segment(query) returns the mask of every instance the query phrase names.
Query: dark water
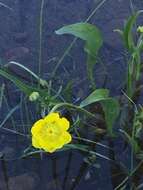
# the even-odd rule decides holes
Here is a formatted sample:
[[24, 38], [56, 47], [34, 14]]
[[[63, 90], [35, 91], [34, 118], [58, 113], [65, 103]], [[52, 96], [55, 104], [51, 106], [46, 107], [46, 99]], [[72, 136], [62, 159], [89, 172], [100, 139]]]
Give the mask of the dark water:
[[[69, 151], [65, 153], [56, 153], [51, 155], [45, 154], [41, 157], [38, 155], [20, 160], [18, 159], [22, 152], [28, 145], [28, 140], [24, 137], [12, 134], [1, 129], [0, 132], [0, 152], [5, 153], [5, 158], [10, 161], [0, 161], [0, 190], [32, 190], [36, 189], [43, 190], [81, 190], [113, 190], [110, 174], [110, 162], [97, 157], [97, 162], [101, 167], [92, 167], [83, 161], [86, 156], [77, 151]], [[3, 7], [0, 7], [0, 57], [7, 61], [14, 60], [30, 68], [38, 74], [39, 29], [40, 0], [10, 0], [4, 1], [0, 1], [5, 3], [14, 10], [12, 12]], [[55, 66], [55, 61], [61, 56], [72, 40], [71, 36], [56, 36], [54, 31], [64, 25], [82, 21], [86, 19], [93, 10], [101, 1], [93, 0], [45, 0], [44, 15], [42, 49], [42, 73], [45, 79]], [[131, 1], [127, 0], [107, 0], [105, 4], [101, 7], [90, 21], [98, 26], [102, 30], [104, 41], [104, 45], [101, 52], [102, 59], [107, 69], [108, 76], [107, 80], [106, 87], [110, 89], [112, 94], [116, 95], [120, 93], [124, 76], [125, 70], [123, 52], [121, 41], [119, 35], [113, 32], [113, 29], [122, 28], [126, 18], [131, 14]], [[76, 96], [84, 97], [88, 92], [88, 83], [85, 76], [86, 74], [85, 60], [85, 56], [80, 49], [83, 45], [78, 41], [75, 45], [70, 54], [65, 59], [63, 65], [59, 68], [58, 77], [63, 79], [58, 84], [65, 83], [74, 77]], [[8, 103], [10, 108], [20, 101], [19, 94], [9, 82], [7, 82], [8, 90]], [[95, 71], [95, 76], [98, 86], [101, 87], [104, 83], [101, 65], [97, 65], [97, 71]], [[0, 120], [2, 121], [8, 111], [4, 104], [0, 111]], [[132, 1], [135, 10], [141, 9], [143, 4], [140, 0]], [[21, 124], [19, 110], [13, 116], [17, 127]], [[108, 157], [109, 152], [100, 148], [96, 150]], [[12, 121], [5, 123], [5, 127], [9, 127]], [[127, 163], [126, 155], [123, 156], [126, 163]], [[35, 118], [32, 118], [31, 125]], [[54, 61], [49, 62], [50, 58]]]

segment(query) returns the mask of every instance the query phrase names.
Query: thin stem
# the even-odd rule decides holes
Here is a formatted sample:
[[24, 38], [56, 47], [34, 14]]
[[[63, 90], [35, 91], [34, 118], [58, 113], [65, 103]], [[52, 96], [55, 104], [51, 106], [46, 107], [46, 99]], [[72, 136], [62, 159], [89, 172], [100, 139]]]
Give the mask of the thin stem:
[[132, 140], [131, 154], [131, 166], [130, 171], [131, 173], [134, 167], [134, 153], [135, 147], [134, 149], [135, 135], [136, 127], [135, 123], [136, 119], [136, 112], [134, 117], [133, 124], [132, 135], [131, 140], [132, 138], [131, 142]]
[[56, 73], [57, 70], [63, 61], [64, 59], [68, 54], [70, 50], [71, 50], [77, 39], [76, 37], [75, 37], [69, 46], [65, 51], [63, 55], [61, 57], [57, 63], [57, 64], [54, 69], [52, 73], [52, 77], [54, 77]]
[[140, 167], [143, 163], [143, 161], [142, 161], [130, 172], [129, 176], [126, 177], [114, 190], [118, 190], [120, 188], [128, 181], [130, 177], [134, 175], [134, 174]]
[[90, 140], [85, 138], [74, 136], [72, 136], [74, 140], [75, 139], [80, 140], [94, 144], [95, 144], [108, 149], [113, 150], [113, 149], [108, 146], [98, 142]]
[[103, 0], [103, 2], [102, 0], [100, 4], [99, 2], [99, 4], [92, 12], [87, 18], [85, 21], [86, 22], [87, 22], [92, 18], [99, 8], [101, 8], [101, 6], [108, 0]]
[[115, 188], [114, 189], [114, 190], [118, 190], [119, 189], [128, 181], [129, 177], [127, 177]]
[[58, 110], [59, 108], [64, 107], [68, 107], [73, 109], [77, 109], [75, 110], [85, 113], [87, 116], [92, 117], [98, 120], [101, 120], [101, 118], [99, 118], [99, 117], [95, 115], [80, 107], [69, 103], [63, 102], [65, 103], [60, 103], [56, 105], [52, 108], [50, 112], [54, 112]]
[[[39, 65], [38, 74], [39, 78], [41, 77], [41, 73], [42, 59], [42, 35], [43, 29], [42, 31], [43, 27], [43, 12], [45, 0], [41, 0], [40, 16], [40, 20], [39, 31], [39, 60], [38, 67]], [[39, 84], [40, 84], [40, 80], [39, 79]]]
[[129, 175], [131, 176], [135, 175], [134, 174], [140, 167], [143, 163], [143, 161], [141, 161], [130, 173]]

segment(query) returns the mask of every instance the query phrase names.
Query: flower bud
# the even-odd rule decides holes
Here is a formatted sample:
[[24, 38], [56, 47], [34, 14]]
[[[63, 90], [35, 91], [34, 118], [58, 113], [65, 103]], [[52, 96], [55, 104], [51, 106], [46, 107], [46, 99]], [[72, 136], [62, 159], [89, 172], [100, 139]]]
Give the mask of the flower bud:
[[32, 101], [36, 101], [39, 97], [40, 96], [38, 92], [32, 92], [29, 97], [29, 100]]
[[143, 33], [143, 26], [139, 26], [138, 25], [137, 32], [142, 33]]

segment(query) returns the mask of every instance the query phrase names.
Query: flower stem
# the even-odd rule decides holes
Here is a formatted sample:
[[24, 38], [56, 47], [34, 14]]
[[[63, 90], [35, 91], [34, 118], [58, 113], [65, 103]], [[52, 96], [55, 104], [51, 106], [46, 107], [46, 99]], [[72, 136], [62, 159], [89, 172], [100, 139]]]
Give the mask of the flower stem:
[[82, 112], [87, 115], [87, 116], [92, 117], [98, 120], [98, 121], [103, 119], [98, 115], [95, 115], [88, 111], [84, 109], [79, 106], [74, 105], [69, 103], [63, 102], [65, 103], [60, 103], [56, 105], [52, 108], [50, 112], [54, 112], [58, 110], [59, 108], [64, 107], [68, 107], [72, 109], [74, 109], [80, 112]]

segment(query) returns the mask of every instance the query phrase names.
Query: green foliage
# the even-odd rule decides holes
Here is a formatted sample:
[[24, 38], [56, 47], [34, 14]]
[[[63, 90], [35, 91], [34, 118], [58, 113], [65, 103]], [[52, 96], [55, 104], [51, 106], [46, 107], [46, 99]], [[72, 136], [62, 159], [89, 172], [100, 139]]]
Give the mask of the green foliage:
[[105, 114], [105, 118], [107, 125], [109, 134], [112, 136], [113, 134], [113, 125], [114, 125], [117, 118], [119, 116], [120, 108], [119, 104], [117, 100], [113, 98], [108, 98], [106, 99], [102, 101], [101, 100], [101, 104], [103, 108]]
[[138, 12], [133, 15], [128, 18], [130, 19], [128, 19], [123, 31], [123, 36], [126, 48], [131, 52], [132, 52], [135, 47], [135, 44], [133, 35], [132, 31], [137, 18], [139, 14], [139, 12]]
[[136, 140], [136, 139], [129, 135], [126, 131], [122, 130], [119, 131], [123, 133], [125, 138], [127, 138], [125, 140], [129, 143], [132, 149], [134, 154], [137, 154], [140, 150], [140, 148], [137, 141]]
[[80, 103], [80, 107], [84, 107], [96, 102], [104, 100], [108, 98], [109, 96], [109, 90], [105, 89], [97, 89], [94, 91]]
[[80, 106], [83, 107], [84, 107], [96, 102], [100, 102], [103, 108], [105, 114], [105, 118], [107, 125], [108, 131], [110, 135], [113, 135], [113, 125], [119, 114], [120, 107], [118, 101], [116, 99], [112, 98], [109, 97], [109, 91], [106, 89], [98, 89], [96, 90], [89, 95], [86, 99], [81, 102]]
[[[130, 177], [137, 169], [134, 163], [134, 158], [138, 156], [142, 157], [142, 152], [143, 114], [143, 109], [140, 109], [132, 97], [134, 97], [138, 89], [142, 88], [142, 86], [136, 86], [140, 83], [141, 70], [142, 66], [141, 61], [141, 55], [143, 48], [143, 27], [136, 28], [135, 26], [137, 18], [143, 11], [138, 11], [129, 17], [123, 29], [124, 30], [116, 30], [122, 37], [126, 49], [128, 53], [127, 58], [127, 79], [125, 84], [126, 90], [124, 94], [128, 101], [127, 101], [121, 96], [116, 99], [116, 97], [111, 97], [108, 89], [100, 88], [102, 89], [96, 89], [93, 74], [94, 67], [97, 62], [98, 54], [103, 42], [100, 30], [94, 25], [83, 22], [65, 26], [55, 32], [59, 35], [68, 34], [76, 37], [59, 61], [53, 72], [55, 75], [55, 72], [75, 42], [79, 38], [85, 42], [84, 50], [87, 54], [87, 75], [91, 82], [92, 86], [95, 90], [90, 94], [78, 105], [72, 102], [73, 96], [72, 91], [74, 87], [73, 81], [71, 80], [65, 85], [64, 89], [62, 85], [58, 86], [59, 90], [53, 90], [53, 80], [54, 76], [53, 74], [49, 82], [46, 81], [40, 78], [41, 73], [42, 55], [42, 34], [43, 14], [44, 0], [43, 0], [41, 5], [40, 22], [40, 33], [39, 56], [39, 76], [23, 65], [13, 61], [0, 68], [0, 75], [14, 83], [28, 98], [28, 100], [32, 101], [40, 107], [40, 112], [43, 118], [47, 113], [60, 111], [62, 116], [62, 111], [66, 109], [71, 109], [70, 114], [65, 116], [71, 122], [71, 127], [69, 131], [73, 137], [73, 144], [67, 144], [61, 149], [57, 150], [57, 152], [73, 149], [86, 153], [88, 158], [92, 158], [96, 160], [96, 156], [109, 160], [117, 164], [116, 156], [112, 145], [113, 141], [116, 137], [113, 132], [113, 127], [116, 123], [120, 112], [121, 112], [117, 125], [118, 127], [118, 131], [122, 133], [124, 138], [124, 142], [128, 142], [131, 148], [131, 172], [129, 172]], [[35, 80], [36, 84], [30, 84], [21, 78], [14, 75], [10, 72], [6, 66], [12, 65], [11, 64], [19, 67], [25, 71]], [[85, 126], [88, 121], [91, 121], [91, 128], [97, 128], [93, 130], [97, 138], [97, 142], [89, 139], [83, 138], [82, 133], [80, 135], [81, 126]], [[98, 153], [93, 150], [93, 145], [99, 145], [110, 150], [112, 155], [112, 160]], [[8, 114], [0, 124], [0, 128], [4, 126], [7, 121], [13, 114], [16, 110], [20, 108], [22, 101], [17, 106], [9, 110]], [[38, 153], [43, 153], [43, 150], [36, 150], [30, 146], [24, 151], [22, 158]], [[99, 141], [105, 137], [106, 130], [110, 136], [109, 141], [109, 147], [106, 145], [102, 145]], [[2, 107], [3, 101], [5, 83], [0, 88], [0, 108]], [[98, 107], [102, 108], [101, 112], [96, 113], [96, 109], [91, 108], [98, 102], [101, 106]], [[115, 189], [126, 187], [127, 177]], [[106, 121], [107, 130], [103, 129], [100, 125], [105, 125]], [[86, 160], [90, 164], [92, 160]], [[102, 129], [104, 133], [100, 133]], [[27, 121], [30, 121], [29, 117]], [[16, 127], [13, 131], [16, 131]], [[109, 140], [107, 138], [103, 140]], [[126, 114], [125, 116], [124, 110]]]
[[[135, 91], [136, 83], [140, 78], [141, 66], [141, 53], [143, 46], [143, 36], [141, 33], [138, 38], [138, 36], [137, 33], [135, 33], [134, 32], [134, 28], [136, 32], [138, 31], [137, 30], [135, 27], [136, 22], [138, 17], [143, 11], [137, 11], [137, 12], [130, 16], [127, 21], [124, 27], [123, 31], [119, 30], [115, 30], [120, 33], [123, 39], [123, 40], [125, 47], [129, 53], [130, 57], [128, 59], [128, 63], [127, 68], [128, 66], [127, 79], [127, 95], [131, 98], [132, 98]], [[135, 37], [136, 34], [136, 38]]]
[[28, 96], [34, 91], [36, 91], [36, 88], [31, 87], [31, 85], [28, 85], [23, 82], [16, 77], [12, 74], [11, 74], [7, 71], [5, 70], [7, 69], [0, 69], [0, 75], [8, 79], [14, 83], [18, 88]]
[[29, 85], [25, 83], [21, 80], [9, 72], [5, 69], [0, 69], [0, 75], [14, 83], [24, 94], [25, 92], [25, 95], [29, 97], [33, 92], [38, 92], [40, 96], [39, 100], [41, 100], [39, 101], [45, 104], [48, 104], [49, 102], [54, 104], [55, 102], [53, 97], [51, 96], [49, 96], [48, 91], [45, 89], [37, 88], [37, 86], [32, 86], [30, 83]]
[[102, 38], [101, 33], [97, 27], [88, 23], [78, 23], [74, 24], [65, 26], [60, 29], [56, 31], [56, 34], [60, 34], [58, 35], [65, 34], [71, 34], [78, 38], [79, 38], [85, 41], [85, 45], [84, 49], [87, 54], [87, 68], [88, 76], [92, 83], [93, 84], [94, 84], [93, 71], [94, 66], [97, 61], [97, 56], [98, 52], [101, 47], [103, 42]]

